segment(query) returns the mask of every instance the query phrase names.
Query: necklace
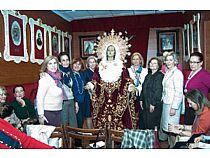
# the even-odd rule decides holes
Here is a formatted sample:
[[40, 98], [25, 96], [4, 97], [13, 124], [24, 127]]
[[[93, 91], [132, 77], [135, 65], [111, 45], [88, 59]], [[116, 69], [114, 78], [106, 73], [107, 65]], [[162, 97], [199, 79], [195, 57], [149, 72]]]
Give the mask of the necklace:
[[192, 70], [190, 73], [187, 79], [188, 79], [185, 84], [185, 87], [184, 92], [187, 93], [188, 92], [187, 87], [190, 80], [203, 68], [201, 67], [193, 73]]
[[[78, 91], [79, 94], [83, 94], [84, 91], [83, 86], [84, 88], [84, 83], [79, 73], [74, 73], [74, 76], [76, 83]], [[78, 75], [82, 83], [81, 90], [80, 92], [80, 87], [77, 79], [76, 74]]]

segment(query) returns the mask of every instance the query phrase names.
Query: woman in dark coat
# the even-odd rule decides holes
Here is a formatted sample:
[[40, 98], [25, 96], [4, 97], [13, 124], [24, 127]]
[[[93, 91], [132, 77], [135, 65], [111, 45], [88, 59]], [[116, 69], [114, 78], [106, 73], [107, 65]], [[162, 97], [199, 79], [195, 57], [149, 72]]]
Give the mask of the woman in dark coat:
[[[94, 70], [97, 65], [97, 58], [94, 56], [89, 56], [87, 59], [86, 70], [85, 68], [84, 74], [86, 83], [90, 82], [91, 80], [92, 82], [92, 78], [94, 71]], [[92, 117], [91, 110], [92, 112], [92, 107], [91, 102], [90, 95], [87, 90], [86, 92], [85, 90], [85, 116], [87, 124], [87, 128], [93, 128]]]
[[160, 122], [162, 110], [162, 102], [161, 102], [163, 86], [162, 88], [162, 81], [164, 76], [162, 72], [160, 71], [162, 63], [161, 63], [160, 59], [154, 57], [150, 59], [148, 64], [149, 68], [149, 72], [146, 77], [143, 84], [142, 88], [142, 92], [140, 98], [140, 103], [143, 108], [143, 117], [145, 125], [145, 129], [154, 129], [156, 125], [159, 129], [160, 125]]

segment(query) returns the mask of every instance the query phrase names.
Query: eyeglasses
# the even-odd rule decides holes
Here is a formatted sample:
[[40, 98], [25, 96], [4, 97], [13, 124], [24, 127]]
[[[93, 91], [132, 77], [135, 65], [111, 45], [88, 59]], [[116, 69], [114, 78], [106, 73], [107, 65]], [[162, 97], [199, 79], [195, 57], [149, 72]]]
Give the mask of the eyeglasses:
[[199, 61], [195, 62], [197, 61], [191, 61], [188, 63], [193, 64], [197, 64], [201, 62]]

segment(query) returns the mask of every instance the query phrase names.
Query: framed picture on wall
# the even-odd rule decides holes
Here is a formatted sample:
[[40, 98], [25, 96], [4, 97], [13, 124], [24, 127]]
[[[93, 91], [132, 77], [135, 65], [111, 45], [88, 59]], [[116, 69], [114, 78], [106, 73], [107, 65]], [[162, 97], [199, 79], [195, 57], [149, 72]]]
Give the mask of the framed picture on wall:
[[184, 24], [183, 33], [182, 31], [183, 38], [182, 36], [183, 40], [183, 57], [185, 61], [188, 61], [190, 57], [190, 45], [189, 30], [189, 24]]
[[98, 35], [93, 35], [95, 36], [82, 36], [78, 37], [80, 38], [80, 48], [81, 56], [82, 58], [86, 58], [90, 56], [94, 56], [97, 55], [93, 52], [94, 50], [94, 43], [96, 42], [97, 38]]
[[198, 13], [197, 15], [193, 15], [193, 19], [190, 22], [190, 32], [191, 38], [190, 36], [191, 42], [191, 52], [195, 52], [196, 51], [201, 52], [200, 39], [200, 14]]
[[26, 25], [28, 22], [28, 18], [26, 15], [22, 15], [18, 12], [20, 11], [6, 10], [2, 10], [1, 12], [3, 16], [4, 22], [4, 35], [5, 39], [4, 40], [5, 44], [4, 55], [3, 55], [5, 60], [8, 61], [13, 61], [16, 63], [20, 63], [21, 61], [28, 62], [29, 57], [27, 49], [26, 32]]
[[177, 52], [178, 50], [178, 30], [160, 30], [158, 31], [157, 32], [157, 56], [162, 56], [163, 54], [163, 52], [168, 51], [172, 51]]

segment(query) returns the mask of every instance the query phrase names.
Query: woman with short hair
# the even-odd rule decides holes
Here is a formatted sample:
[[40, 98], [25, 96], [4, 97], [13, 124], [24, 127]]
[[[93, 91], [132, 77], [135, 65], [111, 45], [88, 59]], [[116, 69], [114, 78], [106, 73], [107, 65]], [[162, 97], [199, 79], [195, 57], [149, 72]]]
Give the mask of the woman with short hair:
[[[192, 90], [193, 89], [198, 89], [208, 98], [209, 98], [210, 82], [210, 73], [203, 68], [202, 68], [204, 60], [203, 54], [199, 52], [195, 52], [191, 54], [190, 53], [190, 58], [189, 63], [191, 71], [187, 74], [185, 79], [184, 86], [184, 92], [186, 93]], [[192, 125], [195, 117], [194, 110], [187, 105], [189, 104], [186, 104], [184, 119], [184, 123], [188, 125]]]
[[162, 100], [161, 102], [163, 88], [162, 83], [163, 78], [164, 76], [162, 72], [160, 71], [162, 64], [162, 62], [156, 57], [154, 57], [150, 59], [148, 63], [148, 68], [149, 72], [145, 78], [145, 79], [142, 86], [142, 91], [140, 97], [141, 102], [143, 109], [143, 117], [145, 129], [155, 129], [156, 126], [159, 130], [162, 110]]
[[177, 68], [178, 60], [177, 56], [175, 52], [171, 52], [167, 54], [166, 58], [166, 62], [167, 70], [164, 77], [162, 82], [163, 86], [163, 91], [162, 95], [163, 107], [161, 119], [160, 130], [160, 140], [164, 141], [168, 139], [168, 140], [170, 147], [173, 147], [172, 141], [173, 143], [175, 139], [175, 137], [168, 129], [168, 124], [179, 124], [181, 112], [183, 97], [183, 82], [184, 78], [182, 72]]
[[73, 72], [71, 68], [70, 67], [70, 59], [69, 54], [65, 52], [61, 52], [58, 56], [59, 64], [59, 70], [61, 73], [62, 78], [61, 80], [63, 89], [66, 95], [64, 99], [63, 97], [62, 114], [62, 124], [70, 125], [72, 127], [77, 127], [76, 110], [76, 106], [74, 101], [73, 88]]

